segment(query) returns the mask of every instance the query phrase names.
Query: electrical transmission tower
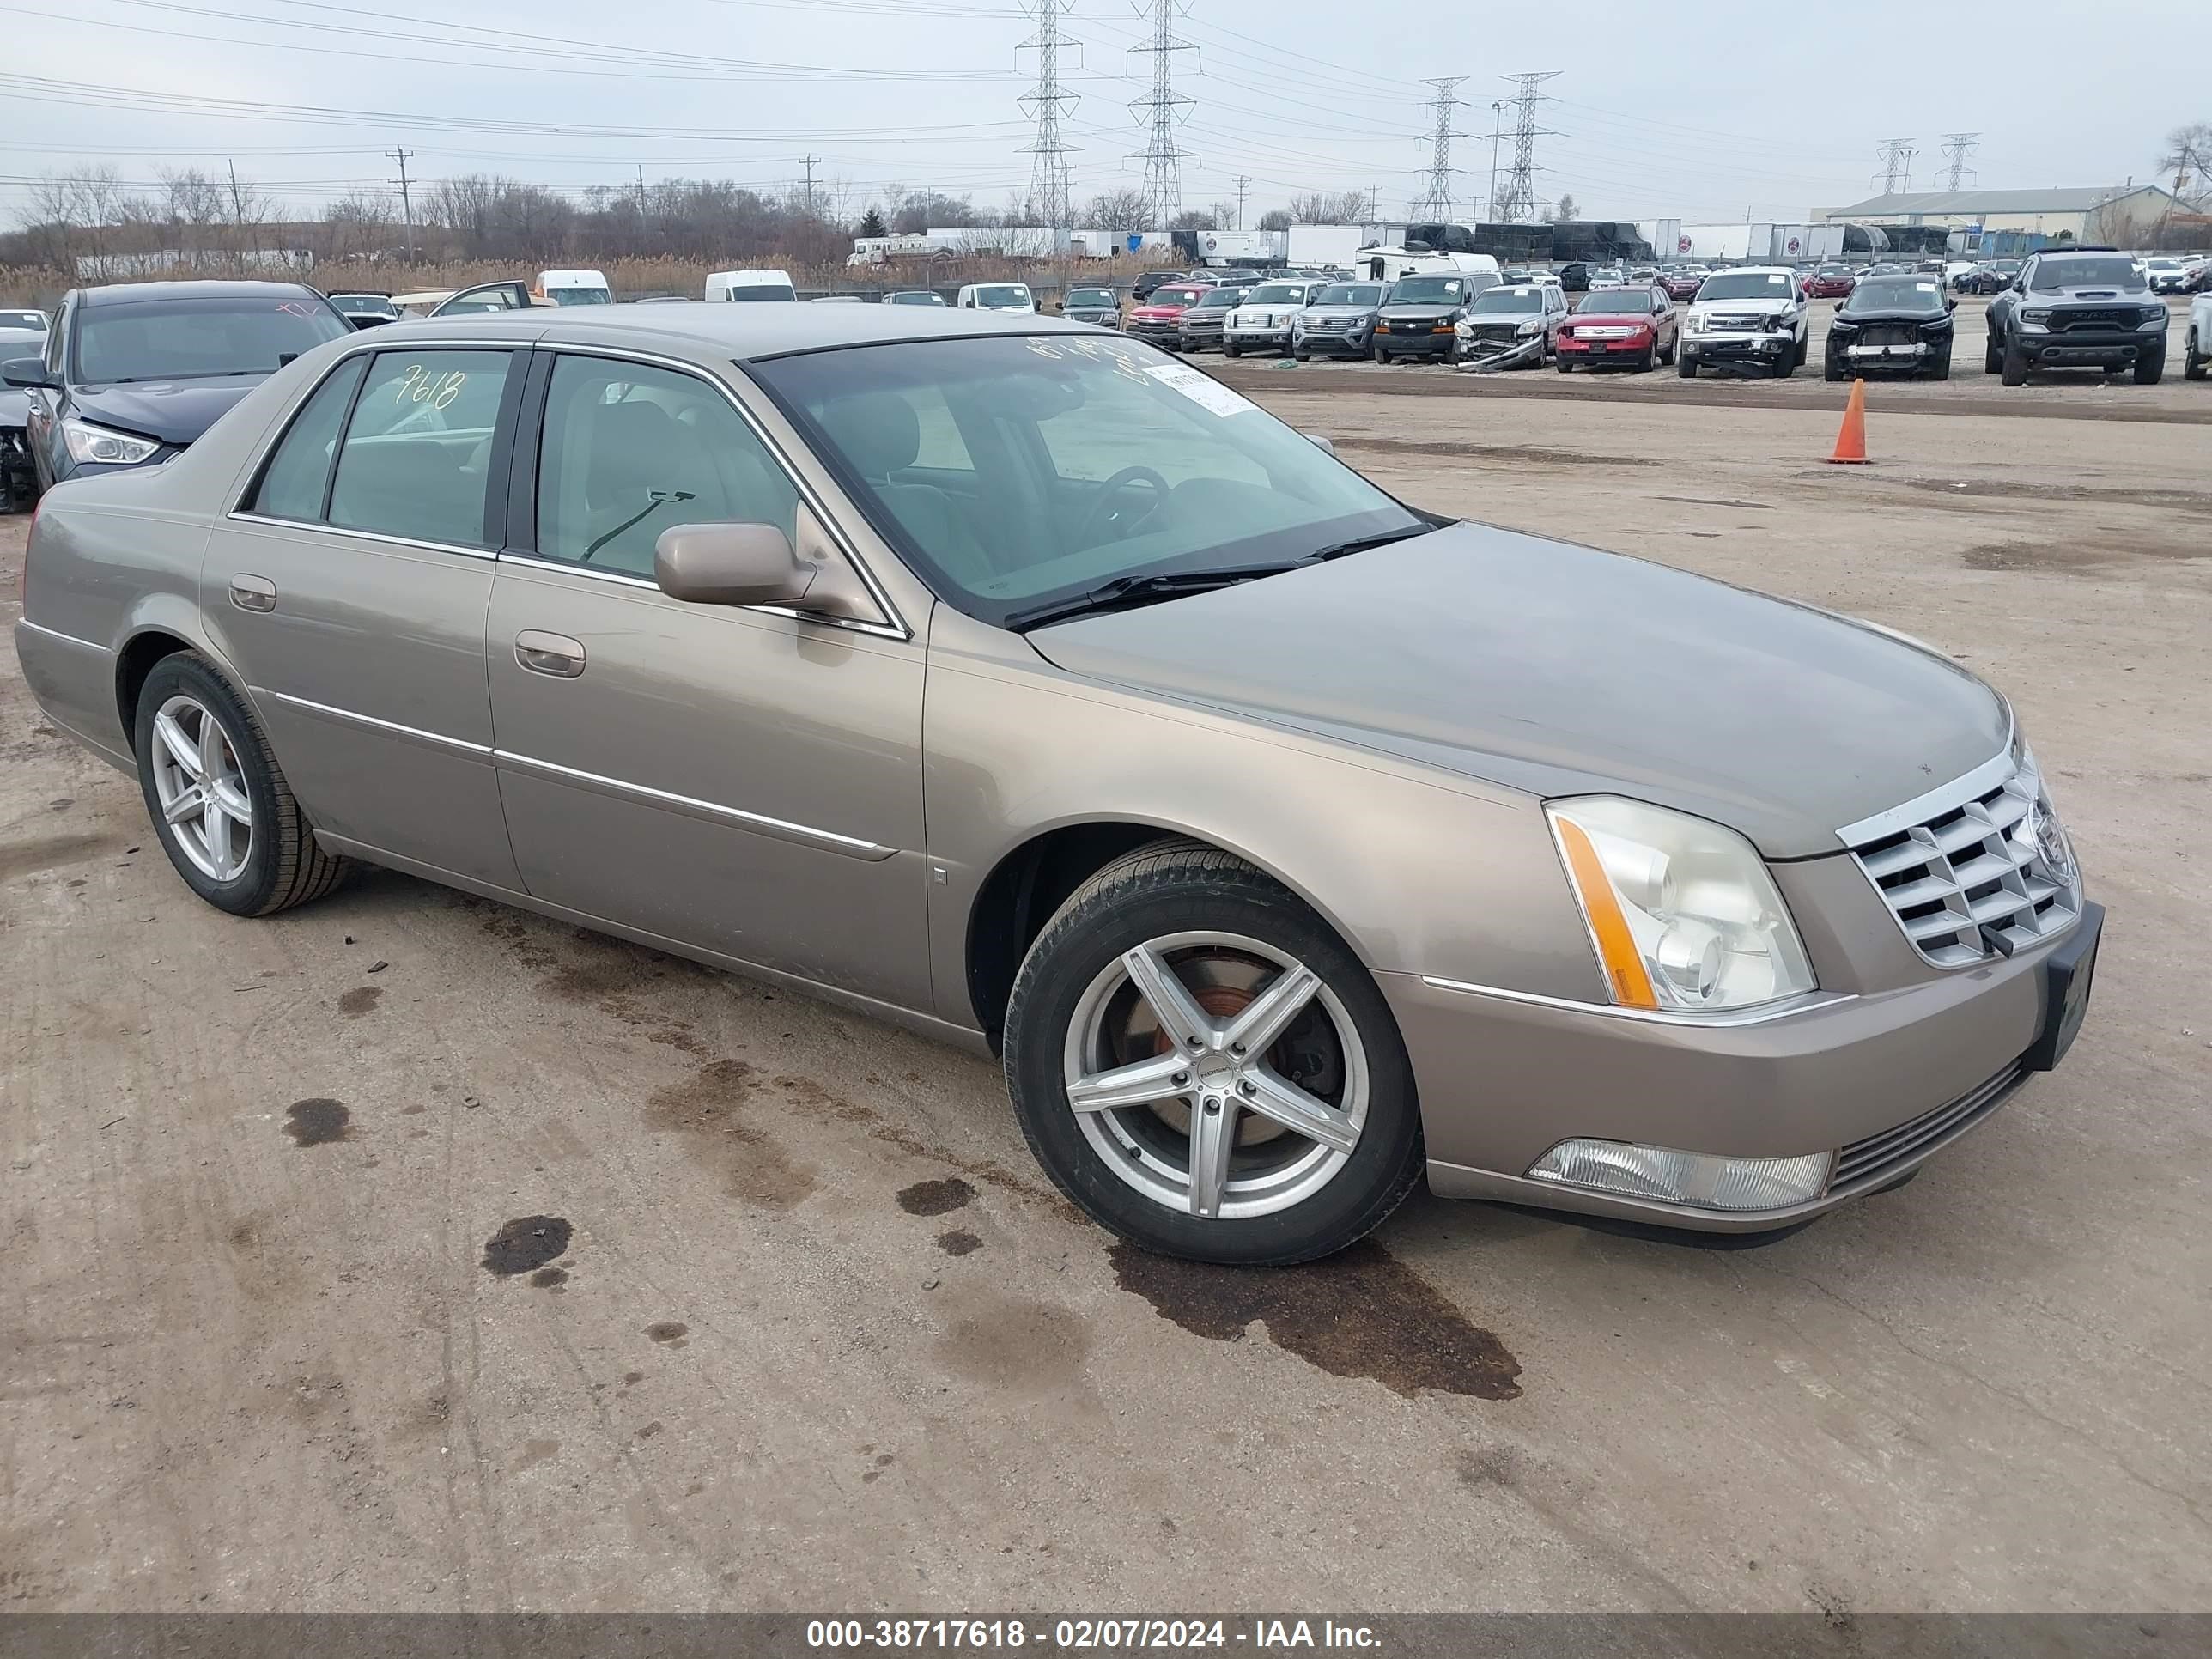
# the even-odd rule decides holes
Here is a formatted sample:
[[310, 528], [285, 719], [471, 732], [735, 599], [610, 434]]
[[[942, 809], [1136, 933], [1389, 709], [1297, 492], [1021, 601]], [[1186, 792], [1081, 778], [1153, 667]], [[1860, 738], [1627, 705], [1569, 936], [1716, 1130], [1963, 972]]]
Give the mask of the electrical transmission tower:
[[1978, 132], [1955, 132], [1946, 135], [1942, 150], [1947, 164], [1944, 174], [1944, 189], [1954, 192], [1960, 190], [1963, 179], [1973, 172], [1967, 164], [1972, 152], [1978, 148]]
[[1520, 89], [1517, 95], [1503, 101], [1516, 112], [1513, 160], [1506, 186], [1497, 204], [1498, 218], [1507, 223], [1534, 219], [1535, 209], [1534, 144], [1537, 137], [1555, 136], [1536, 125], [1539, 106], [1548, 100], [1540, 90], [1542, 84], [1562, 72], [1552, 71], [1501, 76]]
[[1909, 189], [1911, 162], [1917, 154], [1911, 139], [1899, 138], [1882, 142], [1878, 149], [1884, 165], [1880, 194], [1886, 197], [1901, 194]]
[[1413, 216], [1447, 223], [1451, 218], [1453, 211], [1450, 150], [1451, 139], [1463, 135], [1453, 130], [1453, 112], [1462, 105], [1455, 92], [1468, 76], [1428, 78], [1424, 83], [1436, 89], [1436, 96], [1429, 102], [1435, 117], [1431, 135], [1432, 149], [1427, 193], [1413, 205]]
[[1176, 54], [1198, 50], [1194, 44], [1177, 40], [1175, 26], [1177, 16], [1188, 9], [1188, 0], [1150, 0], [1153, 28], [1152, 41], [1129, 48], [1130, 55], [1150, 54], [1152, 59], [1152, 91], [1150, 96], [1133, 100], [1129, 107], [1149, 129], [1148, 146], [1131, 157], [1141, 156], [1146, 165], [1144, 190], [1151, 228], [1164, 231], [1181, 208], [1181, 162], [1199, 158], [1179, 145], [1176, 128], [1195, 100], [1174, 90], [1173, 77]]
[[1034, 157], [1030, 189], [1031, 211], [1040, 216], [1043, 225], [1056, 230], [1073, 228], [1067, 157], [1072, 148], [1063, 140], [1060, 121], [1078, 103], [1078, 95], [1062, 91], [1060, 80], [1060, 49], [1077, 44], [1059, 27], [1061, 15], [1072, 7], [1073, 0], [1024, 0], [1037, 18], [1038, 30], [1017, 50], [1036, 52], [1037, 76], [1034, 90], [1019, 100], [1022, 109], [1036, 124], [1035, 139], [1021, 152]]

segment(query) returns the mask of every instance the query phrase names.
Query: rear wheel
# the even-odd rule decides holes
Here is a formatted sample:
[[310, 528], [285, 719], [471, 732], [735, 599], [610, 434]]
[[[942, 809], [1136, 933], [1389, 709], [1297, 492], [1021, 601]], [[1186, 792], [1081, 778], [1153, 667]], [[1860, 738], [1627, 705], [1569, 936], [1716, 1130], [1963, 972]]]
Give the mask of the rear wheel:
[[1033, 1152], [1059, 1188], [1098, 1222], [1146, 1248], [1186, 1258], [1238, 1265], [1285, 1265], [1340, 1250], [1380, 1224], [1421, 1177], [1423, 1150], [1413, 1074], [1401, 1037], [1372, 977], [1338, 937], [1292, 894], [1230, 853], [1173, 840], [1143, 848], [1100, 871], [1060, 908], [1025, 956], [1006, 1015], [1005, 1068], [1018, 1117]]
[[339, 884], [348, 861], [322, 850], [287, 785], [255, 714], [209, 660], [195, 653], [179, 652], [159, 660], [142, 687], [134, 721], [134, 742], [143, 797], [157, 836], [180, 877], [207, 902], [235, 915], [265, 916], [325, 894]]

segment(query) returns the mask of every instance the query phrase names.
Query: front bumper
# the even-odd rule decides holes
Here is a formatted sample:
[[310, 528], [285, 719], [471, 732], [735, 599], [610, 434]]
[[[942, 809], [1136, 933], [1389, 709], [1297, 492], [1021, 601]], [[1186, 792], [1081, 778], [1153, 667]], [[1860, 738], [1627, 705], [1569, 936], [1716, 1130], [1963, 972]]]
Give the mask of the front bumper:
[[1462, 361], [1459, 367], [1465, 371], [1498, 370], [1541, 363], [1546, 354], [1547, 337], [1540, 333], [1529, 337], [1503, 340], [1462, 337], [1460, 344]]
[[1771, 362], [1796, 347], [1794, 331], [1731, 331], [1723, 332], [1703, 333], [1684, 332], [1680, 337], [1680, 353], [1695, 362]]
[[1293, 331], [1290, 324], [1273, 328], [1224, 329], [1222, 337], [1225, 343], [1236, 344], [1241, 348], [1271, 348], [1287, 350], [1292, 340]]
[[[1421, 1096], [1431, 1185], [1440, 1195], [1500, 1200], [1697, 1231], [1751, 1233], [1792, 1224], [1896, 1182], [1986, 1117], [2025, 1078], [2053, 1012], [2046, 1008], [2049, 963], [2093, 951], [2103, 913], [2085, 904], [2082, 922], [2041, 949], [1881, 993], [1819, 998], [1789, 1013], [1750, 1023], [1691, 1024], [1393, 973], [1376, 975], [1406, 1042]], [[1844, 1155], [1820, 1197], [1784, 1208], [1738, 1212], [1700, 1209], [1581, 1189], [1529, 1178], [1525, 1172], [1560, 1140], [1578, 1137], [1668, 1147], [1722, 1157], [1777, 1158], [1841, 1150]]]
[[1179, 322], [1131, 319], [1124, 323], [1122, 331], [1133, 337], [1142, 339], [1172, 349], [1181, 345], [1182, 330]]
[[1366, 356], [1371, 342], [1371, 327], [1347, 331], [1305, 331], [1293, 335], [1292, 349], [1313, 354]]
[[2163, 355], [2166, 340], [2165, 331], [2103, 329], [2091, 330], [2075, 329], [2036, 335], [2021, 327], [2014, 334], [2031, 367], [2127, 367], [2142, 356]]
[[1449, 325], [1439, 331], [1425, 325], [1416, 328], [1386, 330], [1379, 325], [1374, 329], [1370, 346], [1392, 357], [1405, 356], [1438, 358], [1451, 355], [1456, 344], [1455, 327]]
[[1657, 352], [1656, 336], [1646, 334], [1629, 337], [1595, 339], [1562, 333], [1556, 342], [1556, 351], [1561, 357], [1633, 361]]
[[1180, 330], [1180, 345], [1184, 351], [1194, 351], [1219, 347], [1224, 337], [1222, 325], [1193, 326], [1186, 323]]

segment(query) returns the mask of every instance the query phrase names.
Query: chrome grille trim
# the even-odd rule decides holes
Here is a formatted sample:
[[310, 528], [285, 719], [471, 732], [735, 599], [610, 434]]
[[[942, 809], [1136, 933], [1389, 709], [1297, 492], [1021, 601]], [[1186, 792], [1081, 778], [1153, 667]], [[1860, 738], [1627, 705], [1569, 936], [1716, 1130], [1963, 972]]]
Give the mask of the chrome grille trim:
[[2031, 755], [2019, 748], [1948, 789], [1911, 804], [1919, 816], [1902, 823], [1893, 812], [1839, 832], [1915, 950], [1930, 964], [1947, 969], [1975, 966], [2054, 937], [2079, 920], [2081, 901], [2079, 872]]
[[1995, 1109], [2027, 1073], [2016, 1060], [1992, 1078], [1958, 1098], [1900, 1125], [1840, 1148], [1828, 1188], [1832, 1194], [1881, 1178], [1901, 1164], [1930, 1152], [1936, 1144], [1957, 1135]]

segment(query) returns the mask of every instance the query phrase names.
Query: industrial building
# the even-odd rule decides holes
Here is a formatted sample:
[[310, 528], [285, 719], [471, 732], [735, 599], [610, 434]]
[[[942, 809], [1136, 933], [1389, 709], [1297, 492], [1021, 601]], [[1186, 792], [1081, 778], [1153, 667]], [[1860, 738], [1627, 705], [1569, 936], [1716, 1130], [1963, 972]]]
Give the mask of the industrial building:
[[[1962, 234], [1964, 253], [1986, 252], [1975, 238], [2003, 236], [2037, 244], [2061, 241], [2135, 246], [2184, 206], [2171, 191], [2154, 184], [2116, 186], [2017, 190], [1929, 191], [1880, 196], [1826, 211], [1820, 217], [1890, 230], [1926, 228]], [[1893, 243], [1916, 242], [1916, 238], [1893, 238]]]

